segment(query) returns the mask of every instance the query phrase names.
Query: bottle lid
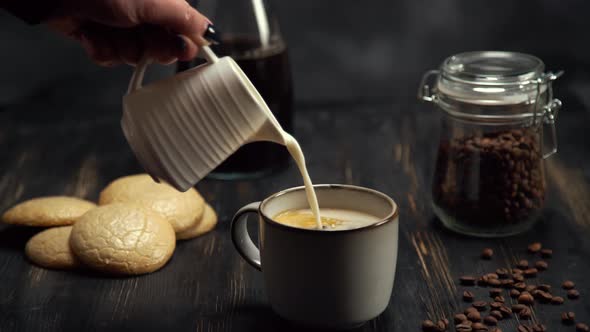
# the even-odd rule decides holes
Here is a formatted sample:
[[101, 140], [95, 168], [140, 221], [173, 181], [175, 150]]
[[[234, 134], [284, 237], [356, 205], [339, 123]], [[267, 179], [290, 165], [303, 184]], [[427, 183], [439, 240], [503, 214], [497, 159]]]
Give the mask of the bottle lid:
[[545, 92], [548, 85], [543, 81], [545, 65], [539, 58], [531, 55], [515, 52], [493, 51], [476, 51], [457, 54], [446, 59], [441, 65], [437, 88], [438, 92], [446, 97], [467, 103], [487, 105], [498, 105], [517, 104], [529, 102], [534, 102], [537, 96]]

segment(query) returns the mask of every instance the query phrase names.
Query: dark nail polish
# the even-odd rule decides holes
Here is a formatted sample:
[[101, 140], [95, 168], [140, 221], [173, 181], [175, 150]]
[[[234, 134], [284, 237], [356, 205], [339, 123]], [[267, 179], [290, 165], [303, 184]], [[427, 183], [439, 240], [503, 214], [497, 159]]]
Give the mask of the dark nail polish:
[[181, 35], [177, 35], [177, 47], [180, 52], [184, 52], [186, 50], [187, 46], [187, 44], [185, 40]]
[[219, 36], [220, 34], [216, 27], [215, 28], [212, 24], [208, 24], [203, 36], [206, 39], [210, 42], [214, 44], [220, 44], [221, 40]]

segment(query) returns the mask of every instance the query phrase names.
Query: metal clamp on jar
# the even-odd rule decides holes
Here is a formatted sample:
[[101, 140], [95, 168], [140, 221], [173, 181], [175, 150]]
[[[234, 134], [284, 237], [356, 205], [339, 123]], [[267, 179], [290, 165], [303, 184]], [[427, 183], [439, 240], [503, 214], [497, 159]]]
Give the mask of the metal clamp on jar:
[[[517, 234], [530, 228], [536, 220], [543, 206], [546, 187], [544, 173], [543, 160], [557, 151], [555, 124], [557, 114], [562, 105], [561, 101], [553, 98], [552, 82], [564, 72], [546, 73], [544, 63], [536, 57], [526, 54], [510, 52], [483, 51], [462, 53], [447, 58], [438, 70], [429, 71], [423, 77], [418, 94], [419, 99], [434, 103], [443, 110], [442, 127], [433, 182], [433, 210], [447, 228], [465, 234], [484, 237], [496, 237]], [[548, 131], [547, 142], [544, 146], [544, 129]]]

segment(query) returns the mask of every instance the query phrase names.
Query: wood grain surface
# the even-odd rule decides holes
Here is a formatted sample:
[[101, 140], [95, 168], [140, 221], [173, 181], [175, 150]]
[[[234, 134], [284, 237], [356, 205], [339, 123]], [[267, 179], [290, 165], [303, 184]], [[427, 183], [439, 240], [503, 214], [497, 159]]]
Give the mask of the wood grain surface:
[[[589, 115], [579, 110], [564, 110], [559, 120], [560, 152], [546, 162], [549, 196], [541, 220], [531, 231], [514, 237], [492, 240], [464, 237], [445, 230], [434, 217], [430, 207], [430, 187], [439, 127], [436, 112], [428, 106], [410, 101], [405, 105], [372, 104], [306, 107], [296, 114], [296, 134], [307, 157], [310, 174], [316, 183], [350, 183], [369, 187], [385, 192], [396, 200], [401, 207], [399, 254], [394, 290], [389, 308], [380, 316], [357, 331], [419, 331], [421, 320], [447, 317], [467, 306], [459, 296], [465, 288], [457, 283], [461, 274], [480, 274], [513, 265], [520, 257], [532, 260], [525, 250], [528, 243], [537, 241], [554, 250], [554, 258], [548, 259], [549, 270], [540, 274], [532, 283], [549, 283], [563, 296], [559, 286], [564, 279], [572, 279], [581, 293], [581, 300], [567, 300], [563, 306], [537, 305], [534, 309], [534, 320], [547, 325], [550, 331], [574, 331], [574, 327], [561, 325], [559, 315], [561, 311], [573, 310], [580, 321], [590, 322], [590, 265], [590, 190], [588, 178], [590, 159], [584, 141]], [[29, 263], [23, 253], [24, 242], [38, 230], [0, 225], [0, 331], [302, 331], [276, 316], [269, 307], [263, 286], [262, 275], [244, 262], [233, 248], [228, 232], [231, 216], [239, 207], [285, 188], [302, 184], [296, 169], [292, 164], [288, 169], [257, 180], [227, 182], [206, 180], [196, 186], [219, 214], [220, 222], [214, 231], [200, 238], [179, 243], [173, 258], [162, 270], [149, 275], [126, 278], [105, 277], [88, 271], [66, 272], [45, 270]], [[102, 112], [97, 106], [88, 105], [82, 113], [96, 115], [86, 119], [72, 110], [63, 118], [34, 123], [29, 116], [20, 116], [17, 108], [0, 113], [0, 212], [27, 198], [45, 195], [65, 194], [95, 200], [101, 188], [116, 177], [142, 172], [122, 137], [116, 112]], [[482, 261], [479, 256], [483, 247], [492, 247], [496, 253], [492, 261]], [[516, 331], [516, 319], [500, 323], [505, 331]], [[473, 288], [477, 298], [488, 300], [487, 289]]]

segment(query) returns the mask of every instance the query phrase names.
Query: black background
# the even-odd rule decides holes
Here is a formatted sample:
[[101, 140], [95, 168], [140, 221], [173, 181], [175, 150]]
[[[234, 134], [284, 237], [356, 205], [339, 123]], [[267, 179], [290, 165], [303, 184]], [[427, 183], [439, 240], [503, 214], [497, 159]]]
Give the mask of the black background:
[[[458, 52], [476, 50], [504, 50], [528, 52], [538, 56], [546, 62], [548, 70], [564, 69], [566, 74], [558, 86], [572, 85], [571, 94], [566, 100], [568, 105], [577, 105], [586, 98], [590, 56], [587, 34], [590, 27], [587, 16], [590, 5], [584, 0], [550, 1], [468, 1], [462, 0], [428, 1], [421, 0], [373, 1], [313, 1], [277, 1], [271, 2], [281, 24], [281, 29], [290, 49], [298, 105], [337, 102], [410, 104], [415, 102], [415, 90], [422, 73], [437, 66], [446, 57]], [[26, 102], [30, 96], [63, 94], [72, 98], [91, 98], [117, 106], [131, 71], [124, 65], [114, 69], [99, 68], [90, 63], [77, 45], [39, 27], [28, 27], [2, 12], [0, 37], [2, 51], [0, 57], [1, 86], [0, 105]], [[166, 68], [151, 73], [165, 75]], [[60, 91], [48, 91], [51, 87]], [[76, 87], [67, 86], [75, 82]]]

